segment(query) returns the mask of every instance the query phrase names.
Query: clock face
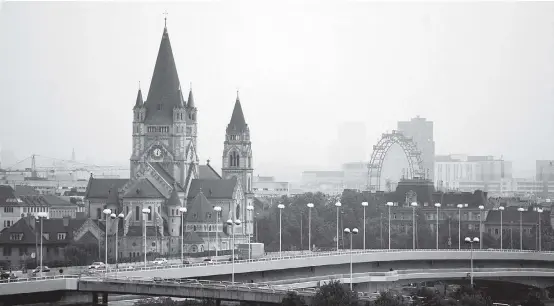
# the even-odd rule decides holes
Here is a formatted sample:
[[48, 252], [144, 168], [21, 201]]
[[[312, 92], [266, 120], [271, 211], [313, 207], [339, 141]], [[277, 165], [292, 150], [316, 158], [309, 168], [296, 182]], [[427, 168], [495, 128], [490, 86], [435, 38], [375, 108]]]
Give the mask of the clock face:
[[152, 156], [156, 158], [161, 158], [163, 156], [163, 152], [161, 148], [157, 147], [156, 147], [150, 152], [152, 152]]

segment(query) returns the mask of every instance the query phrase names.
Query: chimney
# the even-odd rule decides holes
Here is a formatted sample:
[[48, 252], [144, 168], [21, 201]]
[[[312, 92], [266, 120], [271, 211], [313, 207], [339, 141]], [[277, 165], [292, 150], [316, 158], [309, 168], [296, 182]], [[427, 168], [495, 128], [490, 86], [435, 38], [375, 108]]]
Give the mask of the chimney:
[[63, 218], [63, 225], [64, 227], [68, 227], [69, 226], [69, 222], [70, 218], [71, 217], [65, 216]]

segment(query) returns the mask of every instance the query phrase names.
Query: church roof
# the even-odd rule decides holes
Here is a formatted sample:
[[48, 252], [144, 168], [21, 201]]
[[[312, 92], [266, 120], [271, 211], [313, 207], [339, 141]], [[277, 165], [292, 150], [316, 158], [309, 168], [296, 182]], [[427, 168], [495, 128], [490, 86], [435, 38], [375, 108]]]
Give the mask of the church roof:
[[186, 245], [187, 244], [197, 244], [204, 243], [204, 240], [198, 236], [199, 235], [195, 232], [185, 232], [183, 239]]
[[133, 188], [129, 188], [129, 190], [124, 194], [123, 198], [164, 198], [163, 194], [147, 179], [145, 178], [139, 181]]
[[233, 194], [237, 184], [237, 179], [234, 177], [230, 179], [193, 179], [191, 183], [187, 197], [188, 199], [195, 198], [198, 193], [202, 190], [207, 199], [233, 199]]
[[[143, 236], [143, 226], [138, 225], [140, 226], [129, 226], [128, 229], [127, 236], [132, 237], [139, 237]], [[161, 237], [162, 236], [163, 236], [161, 232], [155, 227], [151, 226], [147, 226], [146, 229], [146, 236], [153, 237], [157, 235]]]
[[87, 189], [85, 196], [87, 198], [103, 198], [107, 200], [110, 188], [114, 187], [117, 189], [121, 188], [129, 179], [106, 179], [102, 178], [98, 179], [91, 177], [88, 184]]
[[145, 124], [170, 124], [173, 120], [173, 108], [179, 106], [180, 102], [180, 97], [179, 92], [180, 84], [173, 54], [167, 29], [165, 26], [163, 33], [154, 70], [146, 102], [146, 111]]
[[222, 177], [218, 174], [216, 170], [212, 168], [209, 164], [205, 165], [199, 165], [199, 178], [202, 179], [222, 179]]
[[216, 222], [216, 215], [214, 211], [213, 212], [213, 207], [201, 190], [196, 194], [193, 201], [191, 205], [189, 205], [188, 210], [186, 217], [186, 222]]
[[106, 203], [108, 205], [112, 204], [114, 205], [118, 205], [119, 203], [118, 191], [116, 187], [115, 189], [115, 186], [111, 186], [113, 187], [108, 190], [108, 195]]
[[247, 130], [247, 124], [245, 120], [238, 93], [237, 92], [237, 96], [234, 108], [230, 122], [227, 128], [227, 132], [229, 133], [234, 132], [242, 132], [246, 130]]
[[136, 102], [134, 108], [134, 109], [142, 107], [144, 103], [143, 100], [141, 89], [139, 88], [137, 95]]
[[182, 206], [182, 203], [180, 199], [177, 190], [177, 188], [174, 183], [174, 187], [173, 189], [170, 197], [167, 202], [168, 205], [175, 206]]
[[155, 162], [151, 162], [150, 164], [163, 179], [171, 185], [176, 184], [177, 186], [178, 191], [184, 192], [183, 191], [185, 190], [180, 185], [163, 167], [160, 163]]

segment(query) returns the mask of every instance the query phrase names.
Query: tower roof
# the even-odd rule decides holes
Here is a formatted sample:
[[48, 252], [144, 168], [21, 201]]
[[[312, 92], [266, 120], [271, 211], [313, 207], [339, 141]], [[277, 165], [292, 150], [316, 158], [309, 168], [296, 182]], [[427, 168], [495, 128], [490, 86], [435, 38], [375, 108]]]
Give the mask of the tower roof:
[[144, 103], [143, 100], [141, 89], [139, 88], [137, 95], [136, 102], [134, 108], [135, 109], [143, 106]]
[[154, 70], [146, 102], [146, 115], [145, 122], [148, 124], [167, 124], [172, 122], [172, 112], [174, 107], [178, 107], [180, 103], [180, 99], [179, 92], [180, 84], [168, 33], [166, 26], [163, 33]]
[[227, 128], [227, 132], [242, 132], [246, 130], [247, 130], [247, 124], [245, 120], [240, 101], [237, 91], [237, 96], [234, 108], [230, 122]]
[[173, 206], [182, 206], [182, 203], [179, 197], [177, 191], [177, 187], [175, 182], [173, 185], [173, 189], [170, 197], [168, 200], [168, 205]]
[[188, 108], [194, 108], [195, 106], [193, 95], [192, 88], [191, 86], [189, 93], [187, 105]]

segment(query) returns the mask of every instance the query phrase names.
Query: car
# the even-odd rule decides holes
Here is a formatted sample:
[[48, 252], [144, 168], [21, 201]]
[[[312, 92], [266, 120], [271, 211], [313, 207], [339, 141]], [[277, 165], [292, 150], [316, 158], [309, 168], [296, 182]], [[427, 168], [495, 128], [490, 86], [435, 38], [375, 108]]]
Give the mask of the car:
[[101, 269], [105, 268], [105, 264], [102, 262], [93, 262], [89, 267], [89, 269]]
[[184, 259], [182, 263], [182, 264], [186, 265], [190, 265], [192, 263], [188, 260]]
[[0, 273], [0, 279], [4, 280], [11, 279], [17, 279], [17, 276], [13, 273], [10, 271], [3, 271], [1, 272]]
[[157, 258], [152, 262], [157, 265], [161, 265], [168, 264], [168, 262], [166, 258]]
[[33, 271], [33, 273], [37, 273], [41, 272], [42, 269], [42, 272], [50, 272], [50, 268], [46, 266], [37, 266]]
[[202, 261], [206, 262], [210, 262], [213, 260], [210, 258], [206, 258]]

